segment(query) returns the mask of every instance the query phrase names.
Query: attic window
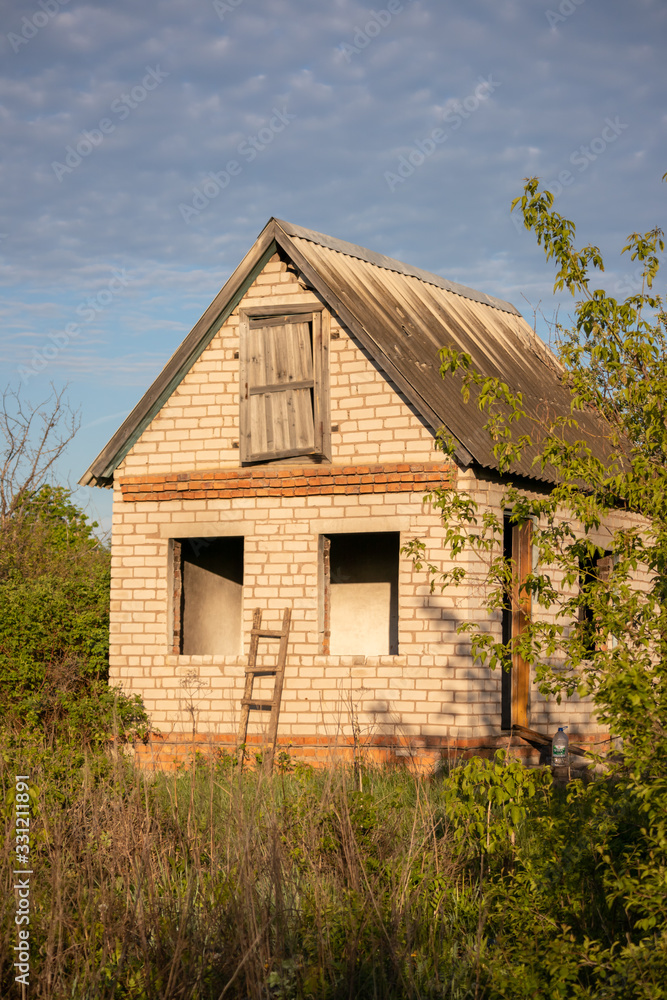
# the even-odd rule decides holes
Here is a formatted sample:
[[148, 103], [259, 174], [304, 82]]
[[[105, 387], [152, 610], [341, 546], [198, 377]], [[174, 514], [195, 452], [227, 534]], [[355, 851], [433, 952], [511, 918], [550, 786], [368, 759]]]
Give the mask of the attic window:
[[279, 312], [276, 307], [265, 311], [242, 312], [240, 335], [241, 392], [240, 396], [241, 462], [251, 463], [297, 456], [329, 458], [330, 439], [328, 393], [328, 330], [322, 310]]

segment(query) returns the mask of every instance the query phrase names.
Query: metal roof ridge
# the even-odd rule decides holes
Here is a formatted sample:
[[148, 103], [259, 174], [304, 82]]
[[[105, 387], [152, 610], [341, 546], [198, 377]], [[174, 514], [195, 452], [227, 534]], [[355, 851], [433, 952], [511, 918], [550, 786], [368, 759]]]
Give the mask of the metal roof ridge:
[[376, 266], [420, 280], [468, 299], [514, 315], [522, 316], [513, 304], [464, 285], [446, 279], [439, 275], [406, 264], [402, 262], [351, 243], [273, 217], [273, 221], [289, 236], [304, 239], [345, 255], [354, 257]]

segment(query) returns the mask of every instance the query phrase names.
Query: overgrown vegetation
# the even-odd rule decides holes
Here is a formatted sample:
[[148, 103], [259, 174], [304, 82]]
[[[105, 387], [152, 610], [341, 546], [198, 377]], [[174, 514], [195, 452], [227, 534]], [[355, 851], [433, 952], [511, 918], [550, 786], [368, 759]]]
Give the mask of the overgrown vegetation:
[[69, 490], [44, 484], [34, 492], [23, 492], [8, 521], [6, 534], [17, 544], [0, 543], [0, 698], [5, 710], [0, 725], [9, 739], [21, 739], [29, 732], [40, 732], [50, 745], [72, 742], [78, 748], [91, 742], [105, 743], [113, 731], [122, 736], [128, 726], [133, 732], [137, 723], [145, 727], [145, 715], [138, 701], [119, 696], [108, 687], [109, 583], [109, 550], [93, 533], [96, 527], [72, 502]]
[[[433, 499], [442, 514], [447, 544], [453, 553], [471, 552], [491, 613], [503, 607], [516, 581], [516, 566], [503, 555], [503, 515], [516, 525], [530, 521], [537, 560], [520, 587], [530, 594], [535, 612], [520, 634], [504, 645], [480, 622], [465, 623], [475, 654], [490, 666], [507, 668], [515, 652], [532, 666], [542, 694], [559, 699], [577, 694], [591, 698], [598, 720], [623, 742], [623, 761], [608, 767], [606, 779], [575, 792], [571, 816], [575, 827], [590, 816], [592, 856], [575, 851], [571, 870], [556, 841], [551, 847], [564, 862], [544, 871], [551, 886], [555, 872], [566, 886], [569, 872], [603, 890], [599, 898], [597, 932], [578, 940], [576, 916], [555, 923], [551, 947], [511, 971], [506, 996], [518, 995], [510, 984], [522, 979], [539, 989], [545, 967], [570, 968], [574, 950], [579, 953], [579, 970], [560, 996], [663, 996], [667, 991], [667, 719], [667, 321], [664, 300], [653, 291], [664, 246], [662, 230], [631, 234], [623, 251], [642, 266], [642, 287], [622, 303], [591, 285], [593, 273], [605, 269], [597, 246], [574, 247], [575, 225], [553, 211], [553, 196], [532, 178], [514, 203], [549, 258], [557, 263], [555, 290], [567, 289], [579, 297], [572, 329], [556, 329], [563, 384], [570, 390], [571, 412], [552, 415], [545, 400], [541, 416], [528, 414], [521, 392], [474, 368], [469, 355], [449, 349], [441, 350], [443, 378], [458, 377], [463, 394], [488, 414], [487, 427], [500, 468], [511, 484], [513, 466], [527, 449], [537, 449], [536, 467], [549, 470], [554, 489], [531, 494], [509, 485], [498, 512], [481, 508], [470, 494], [450, 489], [435, 491]], [[458, 585], [467, 578], [463, 566], [444, 576], [431, 564], [432, 585]], [[518, 935], [529, 933], [519, 895], [506, 916]], [[608, 927], [614, 927], [613, 943], [607, 948], [601, 943]], [[416, 542], [411, 549], [419, 564], [423, 547]], [[579, 893], [573, 885], [571, 898], [576, 913]], [[542, 884], [532, 885], [537, 903]]]
[[[481, 509], [471, 495], [451, 488], [434, 492], [446, 529], [446, 543], [454, 553], [474, 552], [486, 566], [484, 589], [489, 610], [501, 609], [512, 586], [513, 562], [502, 557], [503, 510], [515, 525], [531, 521], [537, 566], [521, 586], [548, 615], [536, 613], [517, 637], [505, 645], [475, 621], [463, 627], [472, 634], [473, 652], [492, 667], [508, 665], [515, 651], [533, 666], [541, 692], [551, 697], [592, 696], [599, 721], [624, 740], [626, 759], [667, 776], [667, 316], [663, 299], [653, 291], [664, 246], [661, 229], [630, 236], [623, 252], [642, 265], [642, 289], [622, 302], [591, 286], [594, 271], [605, 270], [598, 247], [574, 248], [575, 225], [552, 210], [553, 196], [531, 178], [515, 203], [549, 259], [554, 258], [558, 267], [554, 288], [580, 296], [572, 329], [556, 328], [563, 381], [570, 394], [571, 412], [552, 415], [545, 400], [541, 416], [528, 414], [521, 392], [473, 368], [470, 355], [447, 348], [441, 351], [443, 378], [459, 377], [463, 394], [488, 414], [487, 427], [501, 471], [512, 481], [512, 467], [527, 449], [537, 449], [534, 466], [549, 473], [555, 488], [532, 495], [521, 488], [507, 487], [499, 512]], [[440, 582], [457, 586], [466, 579], [466, 569], [459, 566]], [[595, 429], [578, 430], [581, 419], [594, 416]], [[608, 572], [599, 572], [597, 559], [609, 552]], [[438, 567], [429, 567], [435, 583]]]
[[[37, 793], [32, 851], [31, 997], [52, 1000], [74, 997], [101, 1000], [216, 1000], [220, 998], [511, 998], [655, 998], [665, 996], [664, 905], [653, 908], [662, 875], [653, 862], [656, 845], [646, 831], [642, 797], [607, 781], [554, 790], [548, 771], [530, 772], [515, 760], [468, 761], [437, 780], [399, 771], [365, 770], [362, 793], [353, 774], [335, 766], [324, 772], [285, 762], [283, 771], [270, 778], [259, 768], [240, 777], [231, 758], [203, 761], [177, 775], [139, 775], [121, 755], [112, 765], [98, 751], [66, 773], [45, 754], [29, 766]], [[1, 907], [0, 992], [13, 996], [14, 900], [9, 892]], [[23, 752], [4, 752], [0, 773], [9, 827], [14, 774], [26, 765]], [[2, 847], [4, 870], [11, 870], [13, 845], [10, 829]]]
[[0, 732], [9, 745], [37, 736], [53, 751], [77, 756], [91, 743], [104, 744], [114, 735], [121, 738], [147, 726], [142, 704], [108, 689], [109, 583], [110, 550], [95, 534], [96, 527], [73, 502], [70, 490], [47, 483], [53, 467], [77, 429], [77, 420], [58, 392], [33, 409], [24, 403], [19, 392], [4, 391], [0, 416], [0, 701], [3, 709]]

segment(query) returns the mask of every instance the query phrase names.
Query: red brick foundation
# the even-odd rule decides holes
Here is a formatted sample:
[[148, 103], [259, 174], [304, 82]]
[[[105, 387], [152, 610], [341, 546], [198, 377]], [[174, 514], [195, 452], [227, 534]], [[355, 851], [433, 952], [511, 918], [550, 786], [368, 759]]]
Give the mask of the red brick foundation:
[[[445, 737], [418, 737], [402, 741], [387, 737], [376, 737], [362, 741], [356, 746], [351, 738], [336, 738], [312, 736], [279, 738], [276, 753], [288, 753], [290, 759], [319, 767], [353, 763], [355, 757], [369, 764], [378, 764], [408, 766], [417, 771], [425, 773], [432, 772], [441, 761], [453, 762], [473, 756], [492, 757], [497, 749], [504, 749], [512, 756], [535, 766], [539, 762], [540, 752], [518, 736], [499, 735], [485, 737], [461, 739]], [[237, 743], [236, 735], [228, 734], [218, 735], [196, 734], [194, 741], [192, 736], [171, 733], [168, 737], [153, 736], [148, 743], [135, 745], [135, 761], [141, 768], [168, 771], [188, 765], [194, 755], [213, 756], [223, 753], [234, 754]], [[262, 738], [249, 736], [247, 743], [247, 751], [250, 761], [262, 748]], [[601, 736], [576, 738], [571, 741], [584, 748], [589, 741], [600, 742]]]

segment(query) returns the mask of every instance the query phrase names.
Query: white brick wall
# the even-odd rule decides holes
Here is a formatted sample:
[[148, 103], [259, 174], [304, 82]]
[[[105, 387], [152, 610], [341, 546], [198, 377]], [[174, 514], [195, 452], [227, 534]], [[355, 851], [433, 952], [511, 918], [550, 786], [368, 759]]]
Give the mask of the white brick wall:
[[[294, 736], [351, 735], [354, 717], [366, 736], [476, 738], [499, 733], [501, 675], [471, 661], [468, 637], [455, 632], [461, 622], [481, 617], [500, 638], [500, 614], [488, 616], [479, 586], [430, 593], [425, 572], [416, 573], [409, 559], [401, 555], [399, 582], [399, 655], [395, 657], [322, 656], [319, 644], [318, 537], [324, 531], [377, 530], [400, 530], [402, 544], [417, 535], [427, 542], [426, 560], [450, 569], [438, 515], [423, 505], [420, 493], [210, 499], [125, 503], [117, 485], [114, 496], [112, 583], [111, 678], [127, 691], [141, 693], [154, 724], [165, 734], [192, 732], [190, 708], [194, 708], [198, 733], [233, 734], [238, 723], [245, 657], [172, 655], [169, 535], [194, 534], [200, 522], [206, 535], [230, 522], [245, 536], [244, 603], [245, 651], [254, 607], [263, 608], [265, 624], [279, 625], [283, 607], [291, 605], [293, 617], [280, 727]], [[239, 467], [239, 411], [238, 310], [232, 314], [123, 462], [117, 477]], [[330, 382], [333, 464], [442, 461], [432, 436], [412, 407], [375, 367], [348, 332], [331, 317]], [[249, 290], [241, 305], [277, 303], [307, 305], [317, 301], [275, 257]], [[480, 500], [500, 512], [501, 487], [479, 482], [464, 472], [459, 485], [475, 491]], [[551, 731], [564, 714], [533, 695], [533, 726]], [[588, 725], [587, 707], [574, 706], [580, 732]], [[183, 680], [194, 669], [201, 687], [188, 693]]]

